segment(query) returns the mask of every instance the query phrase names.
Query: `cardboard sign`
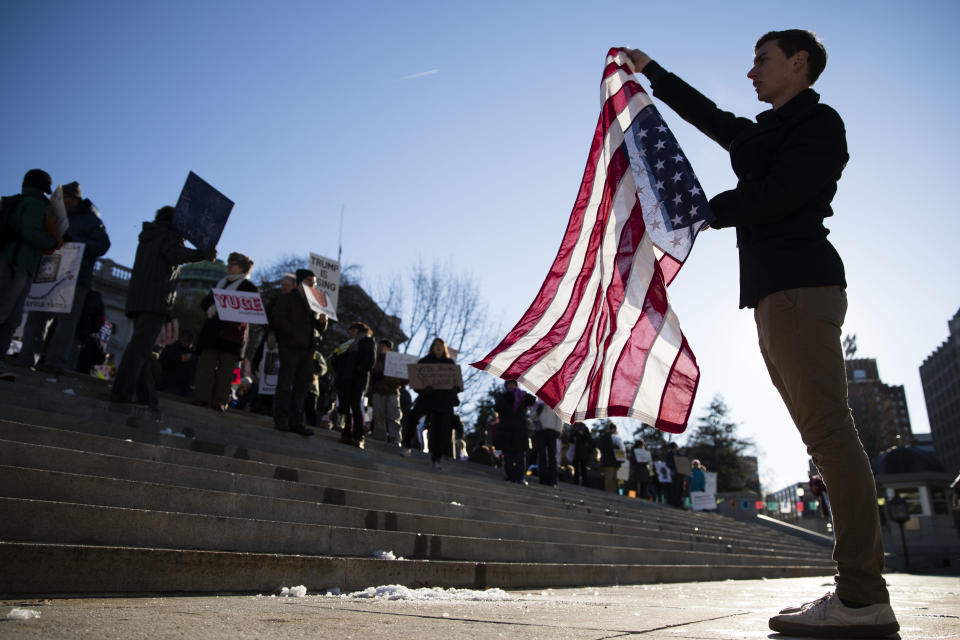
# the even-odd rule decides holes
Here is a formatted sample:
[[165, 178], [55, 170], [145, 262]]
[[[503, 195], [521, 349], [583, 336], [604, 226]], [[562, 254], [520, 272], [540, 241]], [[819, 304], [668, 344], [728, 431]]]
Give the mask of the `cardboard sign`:
[[69, 227], [69, 222], [63, 197], [62, 185], [58, 185], [49, 199], [50, 207], [55, 219], [55, 226], [58, 237], [62, 238]]
[[337, 320], [335, 312], [335, 307], [332, 306], [329, 298], [325, 292], [302, 283], [301, 286], [305, 294], [308, 304], [313, 312], [327, 315], [331, 320]]
[[400, 353], [395, 351], [391, 351], [386, 353], [384, 371], [384, 376], [407, 380], [408, 376], [407, 365], [416, 365], [419, 359], [416, 355]]
[[65, 243], [65, 244], [52, 254], [42, 256], [24, 304], [24, 311], [39, 311], [51, 313], [71, 313], [76, 287], [76, 279], [82, 260], [85, 243]]
[[707, 493], [716, 494], [717, 490], [717, 472], [705, 472], [705, 490]]
[[212, 291], [218, 315], [221, 320], [232, 322], [255, 324], [269, 324], [259, 292], [252, 292], [213, 288]]
[[316, 279], [316, 288], [324, 292], [329, 300], [329, 306], [332, 312], [326, 314], [333, 319], [337, 319], [335, 314], [338, 304], [338, 300], [340, 284], [340, 265], [337, 261], [312, 253], [310, 253], [309, 269], [314, 272]]
[[690, 493], [691, 504], [692, 510], [696, 511], [713, 510], [717, 509], [715, 493], [692, 491]]
[[219, 241], [234, 203], [198, 176], [190, 171], [177, 203], [173, 218], [173, 224], [183, 237], [199, 249], [215, 247]]
[[453, 364], [410, 364], [407, 366], [409, 383], [414, 390], [421, 390], [427, 387], [437, 390], [447, 390], [457, 388], [462, 389], [463, 384], [460, 366]]
[[259, 395], [274, 395], [276, 390], [279, 370], [280, 366], [279, 357], [279, 352], [277, 348], [269, 349], [265, 343], [261, 360], [259, 371]]

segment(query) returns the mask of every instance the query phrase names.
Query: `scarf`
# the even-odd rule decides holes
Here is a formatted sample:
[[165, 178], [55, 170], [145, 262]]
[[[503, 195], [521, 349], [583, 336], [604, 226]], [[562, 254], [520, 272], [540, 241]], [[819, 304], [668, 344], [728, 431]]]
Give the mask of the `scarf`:
[[[246, 274], [240, 273], [242, 274], [228, 274], [219, 280], [215, 288], [220, 289], [236, 290], [238, 288], [242, 281], [246, 279]], [[207, 310], [207, 314], [208, 318], [213, 318], [218, 315], [216, 307], [216, 304], [212, 304]]]

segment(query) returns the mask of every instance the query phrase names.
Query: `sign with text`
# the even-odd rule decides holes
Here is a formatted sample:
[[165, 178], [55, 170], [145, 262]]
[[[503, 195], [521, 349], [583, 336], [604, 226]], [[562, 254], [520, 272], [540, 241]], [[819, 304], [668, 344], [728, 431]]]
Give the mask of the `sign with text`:
[[691, 491], [690, 494], [691, 504], [692, 510], [696, 511], [713, 510], [717, 509], [715, 494], [707, 492]]
[[437, 390], [462, 389], [463, 384], [460, 366], [453, 364], [410, 364], [407, 366], [409, 383], [414, 390], [421, 390], [427, 387]]
[[407, 380], [408, 376], [407, 365], [416, 365], [419, 359], [416, 355], [391, 351], [386, 353], [384, 371], [384, 376]]
[[213, 288], [212, 291], [218, 315], [221, 320], [232, 322], [255, 324], [269, 324], [259, 292], [238, 291], [234, 290]]
[[690, 458], [683, 456], [675, 456], [674, 459], [675, 467], [678, 474], [686, 476], [691, 476], [692, 474], [691, 463]]
[[213, 187], [191, 171], [187, 178], [176, 205], [172, 223], [183, 237], [199, 249], [215, 247], [218, 243], [233, 207], [234, 203]]
[[331, 303], [330, 299], [326, 292], [319, 289], [307, 286], [304, 282], [301, 285], [305, 294], [308, 304], [313, 312], [327, 315], [331, 320], [337, 320], [335, 308]]
[[717, 492], [717, 473], [708, 471], [704, 473], [705, 477], [705, 490], [707, 493], [716, 494]]
[[331, 318], [336, 319], [335, 313], [338, 305], [338, 300], [340, 284], [340, 265], [337, 261], [312, 253], [310, 253], [309, 269], [316, 275], [316, 287], [327, 295], [332, 313], [327, 313]]
[[270, 349], [265, 343], [259, 371], [259, 395], [275, 395], [279, 370], [279, 352], [277, 348]]
[[35, 275], [24, 304], [24, 311], [39, 311], [51, 313], [71, 313], [76, 287], [76, 279], [82, 260], [85, 243], [64, 243], [64, 245], [50, 255], [43, 255], [38, 265]]

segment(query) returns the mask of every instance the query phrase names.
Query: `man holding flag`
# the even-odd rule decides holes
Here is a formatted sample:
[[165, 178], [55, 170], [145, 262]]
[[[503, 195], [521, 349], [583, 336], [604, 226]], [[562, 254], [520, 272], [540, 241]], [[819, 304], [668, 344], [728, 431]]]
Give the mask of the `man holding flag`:
[[819, 103], [819, 95], [810, 88], [826, 65], [826, 50], [813, 33], [802, 30], [769, 32], [756, 43], [754, 64], [748, 74], [760, 100], [774, 107], [758, 115], [755, 122], [726, 112], [639, 50], [624, 49], [635, 69], [649, 78], [656, 97], [662, 99], [682, 117], [729, 151], [738, 184], [710, 199], [715, 228], [736, 227], [740, 264], [740, 307], [753, 308], [761, 351], [770, 374], [831, 494], [836, 538], [833, 556], [837, 564], [836, 591], [798, 607], [786, 608], [770, 619], [770, 629], [788, 635], [854, 637], [891, 635], [899, 629], [882, 574], [884, 561], [874, 479], [849, 410], [841, 329], [847, 306], [843, 263], [827, 237], [823, 219], [833, 214], [830, 204], [848, 158], [843, 121], [833, 109]]

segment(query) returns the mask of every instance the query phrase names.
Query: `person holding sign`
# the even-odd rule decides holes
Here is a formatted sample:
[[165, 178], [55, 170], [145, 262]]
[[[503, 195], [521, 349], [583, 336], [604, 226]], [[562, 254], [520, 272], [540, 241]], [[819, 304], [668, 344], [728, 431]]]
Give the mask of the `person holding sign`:
[[206, 260], [211, 261], [216, 258], [216, 248], [190, 249], [185, 246], [183, 236], [172, 226], [174, 207], [166, 206], [158, 210], [153, 221], [143, 223], [129, 285], [125, 308], [127, 316], [133, 319], [133, 333], [125, 349], [115, 378], [110, 396], [111, 402], [130, 403], [135, 392], [138, 404], [145, 404], [155, 411], [158, 407], [153, 369], [150, 365], [153, 348], [165, 324], [171, 319], [181, 264]]
[[368, 385], [370, 373], [376, 359], [376, 349], [370, 327], [362, 322], [354, 322], [349, 329], [350, 339], [338, 346], [332, 356], [332, 363], [335, 374], [334, 382], [339, 403], [339, 411], [344, 417], [341, 435], [341, 442], [362, 448], [364, 440], [364, 417], [362, 405], [362, 396]]
[[[454, 412], [453, 408], [460, 403], [458, 396], [460, 389], [456, 387], [448, 389], [437, 389], [429, 386], [418, 390], [417, 406], [425, 413], [428, 432], [428, 444], [434, 469], [440, 469], [442, 455], [453, 456], [453, 432], [452, 428]], [[418, 364], [456, 364], [449, 355], [445, 341], [438, 337], [433, 340], [429, 352]]]
[[34, 274], [40, 261], [42, 252], [50, 252], [62, 245], [62, 239], [55, 231], [48, 210], [49, 201], [46, 195], [52, 192], [52, 180], [49, 174], [39, 169], [31, 169], [23, 178], [21, 195], [3, 199], [3, 216], [6, 220], [3, 226], [0, 249], [0, 380], [15, 381], [16, 376], [5, 369], [4, 359], [16, 327], [20, 324], [24, 304]]
[[[219, 318], [212, 290], [201, 302], [201, 307], [207, 314], [198, 339], [199, 356], [195, 378], [194, 404], [209, 406], [219, 411], [225, 411], [229, 403], [235, 363], [241, 358], [246, 345], [248, 324], [223, 320]], [[247, 255], [232, 251], [227, 260], [227, 273], [214, 288], [235, 291], [258, 292], [257, 287], [248, 278], [254, 262]]]
[[297, 287], [278, 298], [271, 314], [271, 325], [277, 338], [280, 363], [274, 400], [274, 416], [275, 428], [281, 431], [289, 431], [310, 437], [314, 432], [304, 426], [304, 405], [313, 378], [314, 368], [314, 350], [316, 341], [327, 329], [327, 316], [314, 311], [307, 297], [307, 290], [312, 289], [316, 281], [314, 273], [306, 269], [298, 269], [295, 274]]

